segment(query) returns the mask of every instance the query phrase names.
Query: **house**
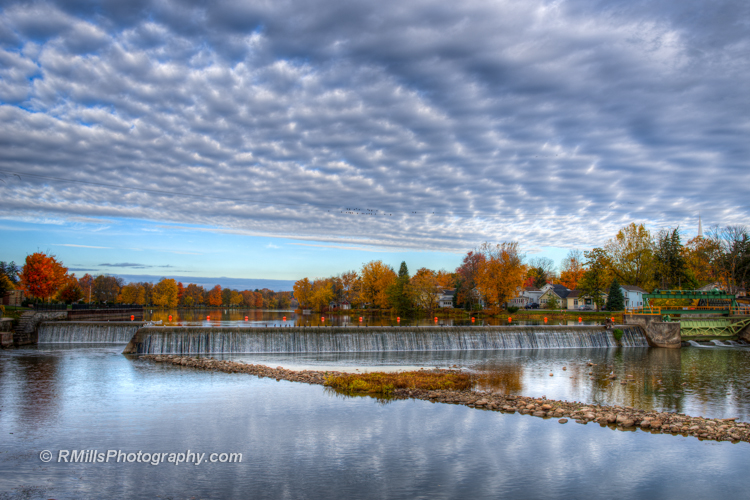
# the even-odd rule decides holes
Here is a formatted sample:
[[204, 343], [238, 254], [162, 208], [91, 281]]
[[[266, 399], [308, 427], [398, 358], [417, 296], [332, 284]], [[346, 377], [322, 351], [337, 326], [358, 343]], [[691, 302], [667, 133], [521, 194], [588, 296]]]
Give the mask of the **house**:
[[11, 290], [6, 292], [1, 301], [2, 305], [13, 306], [20, 307], [25, 298], [23, 290]]
[[455, 293], [455, 289], [444, 289], [439, 292], [438, 301], [438, 307], [443, 308], [453, 308], [453, 304]]
[[[572, 310], [596, 310], [596, 305], [594, 301], [591, 297], [580, 290], [571, 290], [566, 298], [567, 309]], [[604, 301], [607, 299], [607, 294], [601, 294]]]
[[546, 308], [548, 301], [554, 296], [559, 307], [565, 309], [567, 304], [566, 300], [570, 290], [562, 284], [546, 284], [541, 289], [542, 293], [539, 299], [540, 308]]
[[334, 301], [330, 301], [328, 307], [329, 310], [347, 310], [351, 309], [351, 304], [347, 301], [338, 302]]
[[621, 285], [626, 309], [642, 308], [644, 304], [643, 299], [643, 294], [647, 294], [646, 290], [645, 290], [637, 286], [625, 285]]
[[509, 306], [524, 307], [529, 304], [534, 303], [539, 303], [539, 300], [543, 292], [539, 289], [533, 286], [528, 286], [520, 289], [516, 297], [510, 300], [508, 303]]

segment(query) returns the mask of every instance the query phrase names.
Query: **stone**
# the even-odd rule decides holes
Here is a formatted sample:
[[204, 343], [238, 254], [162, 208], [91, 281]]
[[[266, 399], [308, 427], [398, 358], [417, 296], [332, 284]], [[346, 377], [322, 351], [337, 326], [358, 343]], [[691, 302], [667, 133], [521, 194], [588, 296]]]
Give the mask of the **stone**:
[[616, 421], [616, 415], [609, 413], [611, 414], [607, 414], [606, 417], [607, 423], [615, 423]]
[[535, 411], [534, 413], [533, 411], [533, 416], [538, 417], [544, 417], [546, 416], [546, 412], [540, 411]]
[[484, 406], [488, 404], [489, 403], [488, 400], [484, 399], [481, 399], [473, 403], [477, 406]]
[[543, 404], [541, 407], [542, 410], [547, 411], [551, 410], [553, 407], [552, 405], [548, 404]]
[[584, 414], [584, 418], [588, 419], [589, 420], [594, 420], [596, 417], [597, 416], [593, 413], [589, 412]]
[[564, 424], [568, 422], [568, 419], [564, 418], [560, 418], [558, 421], [559, 423]]
[[640, 427], [643, 428], [650, 428], [650, 421], [649, 419], [645, 419], [640, 422]]
[[657, 429], [661, 428], [662, 424], [661, 420], [652, 420], [649, 422], [649, 426], [653, 429]]

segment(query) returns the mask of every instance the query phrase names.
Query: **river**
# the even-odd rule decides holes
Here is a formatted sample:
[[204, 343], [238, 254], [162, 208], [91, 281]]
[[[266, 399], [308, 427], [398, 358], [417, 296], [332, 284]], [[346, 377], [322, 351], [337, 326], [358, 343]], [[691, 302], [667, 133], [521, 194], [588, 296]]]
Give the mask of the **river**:
[[[48, 346], [0, 351], [0, 435], [4, 436], [0, 459], [0, 498], [565, 498], [738, 498], [746, 496], [745, 471], [750, 455], [748, 443], [711, 442], [638, 430], [617, 432], [594, 424], [578, 424], [421, 401], [379, 401], [368, 397], [346, 398], [322, 387], [236, 374], [207, 372], [166, 365], [157, 365], [121, 354], [123, 346]], [[319, 355], [225, 355], [233, 359], [293, 367], [333, 367], [351, 370], [459, 365], [484, 374], [483, 387], [511, 393], [605, 404], [625, 404], [716, 417], [750, 418], [750, 351], [743, 349], [628, 349], [533, 350], [438, 353], [354, 353]], [[60, 450], [91, 450], [131, 453], [242, 453], [242, 463], [101, 463], [56, 463]], [[600, 380], [611, 371], [636, 380], [624, 385]], [[51, 451], [54, 460], [46, 464], [39, 459], [42, 451]]]

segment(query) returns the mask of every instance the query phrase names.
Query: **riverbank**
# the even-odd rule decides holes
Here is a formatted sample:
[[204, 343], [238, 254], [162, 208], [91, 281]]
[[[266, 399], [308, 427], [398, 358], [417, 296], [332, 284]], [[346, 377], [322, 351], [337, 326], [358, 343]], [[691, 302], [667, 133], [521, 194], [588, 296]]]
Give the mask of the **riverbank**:
[[[507, 395], [487, 391], [459, 390], [437, 390], [394, 388], [388, 393], [392, 399], [419, 399], [437, 403], [458, 404], [480, 409], [510, 413], [516, 412], [542, 418], [556, 418], [561, 423], [567, 423], [569, 419], [584, 424], [592, 422], [614, 429], [634, 431], [640, 429], [653, 433], [693, 436], [703, 440], [741, 442], [750, 442], [750, 424], [733, 419], [714, 419], [690, 416], [678, 413], [651, 411], [616, 405], [610, 406]], [[338, 379], [350, 380], [354, 374], [334, 371], [294, 370], [205, 358], [183, 357], [172, 355], [143, 355], [139, 359], [206, 370], [213, 370], [231, 373], [245, 373], [257, 376], [310, 384], [331, 386]], [[457, 374], [456, 370], [430, 370], [431, 373], [450, 375]], [[365, 395], [377, 396], [377, 394], [361, 393]], [[628, 384], [627, 378], [620, 383]], [[342, 392], [352, 394], [351, 390]]]

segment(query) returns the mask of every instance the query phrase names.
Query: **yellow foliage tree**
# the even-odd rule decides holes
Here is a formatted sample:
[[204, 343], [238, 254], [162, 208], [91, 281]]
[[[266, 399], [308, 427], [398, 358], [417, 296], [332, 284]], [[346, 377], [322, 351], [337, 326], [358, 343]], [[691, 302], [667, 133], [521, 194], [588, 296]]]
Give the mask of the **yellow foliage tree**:
[[164, 278], [155, 286], [152, 295], [152, 300], [154, 305], [169, 308], [175, 308], [178, 304], [178, 289], [177, 282], [173, 279]]
[[417, 308], [430, 311], [437, 307], [439, 295], [439, 285], [438, 279], [435, 273], [429, 269], [425, 268], [420, 268], [410, 280], [409, 287], [409, 291], [413, 302]]
[[312, 285], [307, 277], [295, 282], [293, 288], [294, 292], [294, 296], [302, 309], [306, 308], [310, 305], [312, 296]]
[[145, 288], [137, 283], [130, 283], [121, 288], [120, 293], [117, 298], [117, 303], [124, 304], [133, 304], [144, 305], [145, 301]]
[[310, 300], [312, 307], [315, 311], [323, 311], [334, 297], [333, 284], [330, 280], [325, 280], [321, 279], [313, 281]]
[[655, 262], [654, 257], [654, 243], [650, 233], [643, 224], [638, 225], [632, 223], [620, 230], [615, 237], [608, 242], [604, 247], [612, 266], [611, 270], [620, 284], [638, 286], [647, 290], [652, 290], [655, 284], [654, 279]]
[[514, 297], [523, 285], [527, 271], [526, 267], [523, 263], [523, 257], [519, 250], [517, 242], [505, 242], [495, 245], [485, 243], [477, 250], [485, 255], [485, 260], [481, 264], [477, 278], [477, 287], [489, 305], [496, 307], [500, 307]]

